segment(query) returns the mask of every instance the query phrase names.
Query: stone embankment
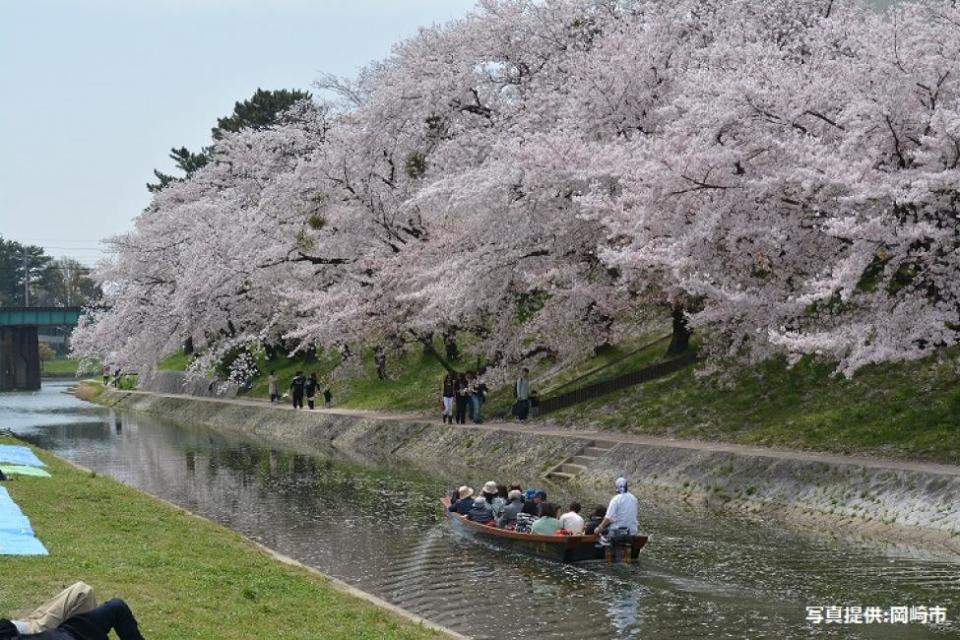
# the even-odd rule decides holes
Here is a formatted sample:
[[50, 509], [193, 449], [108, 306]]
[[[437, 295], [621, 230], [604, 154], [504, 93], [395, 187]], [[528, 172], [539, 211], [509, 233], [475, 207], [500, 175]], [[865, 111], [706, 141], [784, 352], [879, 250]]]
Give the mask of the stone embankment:
[[177, 421], [245, 434], [268, 442], [300, 448], [335, 448], [351, 455], [376, 459], [391, 458], [430, 466], [455, 460], [456, 466], [488, 471], [494, 466], [502, 478], [544, 476], [565, 460], [578, 461], [574, 473], [562, 474], [569, 492], [607, 490], [618, 475], [628, 475], [641, 495], [737, 511], [755, 512], [778, 518], [873, 533], [904, 542], [927, 542], [960, 553], [960, 467], [851, 457], [712, 443], [703, 443], [508, 424], [445, 425], [420, 417], [334, 410], [306, 412], [249, 400], [224, 400], [146, 393], [109, 391], [100, 400], [119, 408], [149, 413]]

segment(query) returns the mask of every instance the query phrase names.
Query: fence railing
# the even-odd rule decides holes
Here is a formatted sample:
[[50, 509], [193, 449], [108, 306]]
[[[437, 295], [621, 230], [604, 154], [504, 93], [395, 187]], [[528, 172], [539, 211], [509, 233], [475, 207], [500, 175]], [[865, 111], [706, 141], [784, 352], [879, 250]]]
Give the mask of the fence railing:
[[646, 382], [678, 371], [695, 363], [697, 359], [696, 352], [692, 351], [673, 359], [669, 360], [598, 383], [552, 397], [541, 399], [540, 404], [541, 415], [552, 412], [632, 386]]

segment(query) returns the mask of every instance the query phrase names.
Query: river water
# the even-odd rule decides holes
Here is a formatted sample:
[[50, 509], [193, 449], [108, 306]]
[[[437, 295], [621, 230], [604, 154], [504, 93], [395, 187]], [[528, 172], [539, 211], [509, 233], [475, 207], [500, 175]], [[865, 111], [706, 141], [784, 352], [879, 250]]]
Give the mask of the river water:
[[[960, 638], [960, 626], [952, 621], [960, 612], [960, 558], [891, 541], [854, 540], [828, 531], [797, 531], [757, 518], [733, 516], [668, 504], [642, 502], [641, 527], [652, 539], [636, 566], [610, 565], [600, 562], [565, 565], [495, 550], [451, 530], [435, 500], [452, 486], [466, 482], [476, 486], [491, 478], [462, 476], [448, 465], [435, 469], [358, 459], [334, 450], [305, 453], [278, 448], [197, 426], [179, 425], [139, 414], [116, 412], [80, 401], [64, 393], [68, 383], [47, 383], [40, 392], [0, 394], [0, 426], [63, 457], [206, 516], [268, 546], [436, 622], [477, 638], [635, 638], [649, 640], [684, 638]], [[871, 623], [813, 624], [805, 619], [812, 606], [864, 607], [945, 607], [946, 625]], [[551, 500], [564, 502], [573, 497], [551, 487]], [[586, 507], [609, 496], [578, 496]]]

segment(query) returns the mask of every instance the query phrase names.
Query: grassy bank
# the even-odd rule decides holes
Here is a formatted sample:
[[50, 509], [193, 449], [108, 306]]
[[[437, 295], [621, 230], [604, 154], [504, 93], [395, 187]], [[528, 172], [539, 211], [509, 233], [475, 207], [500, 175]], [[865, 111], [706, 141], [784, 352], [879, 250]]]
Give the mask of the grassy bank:
[[80, 579], [94, 586], [102, 600], [117, 595], [129, 601], [141, 623], [144, 635], [151, 640], [245, 638], [435, 638], [443, 636], [335, 589], [326, 580], [304, 570], [279, 563], [240, 536], [216, 524], [192, 516], [109, 479], [84, 473], [38, 450], [53, 475], [52, 479], [22, 478], [4, 484], [50, 552], [50, 557], [3, 557], [4, 575], [17, 578], [0, 581], [0, 615], [18, 612], [42, 602], [71, 582]]
[[763, 445], [772, 445], [844, 453], [866, 453], [879, 456], [960, 464], [960, 386], [954, 364], [948, 359], [929, 358], [917, 362], [864, 367], [851, 379], [832, 376], [834, 365], [806, 360], [789, 369], [783, 362], [772, 361], [738, 372], [726, 380], [717, 376], [698, 378], [693, 369], [579, 405], [550, 417], [563, 424], [597, 427], [626, 432]]
[[78, 360], [66, 358], [55, 358], [57, 359], [46, 360], [41, 362], [41, 375], [44, 377], [75, 377], [79, 364]]

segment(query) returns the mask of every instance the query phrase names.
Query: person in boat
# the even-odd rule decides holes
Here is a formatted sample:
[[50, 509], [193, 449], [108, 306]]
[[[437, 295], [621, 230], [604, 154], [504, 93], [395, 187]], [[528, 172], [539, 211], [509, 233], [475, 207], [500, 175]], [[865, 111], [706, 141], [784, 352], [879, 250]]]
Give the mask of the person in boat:
[[580, 513], [582, 505], [578, 502], [574, 502], [570, 504], [568, 511], [559, 517], [560, 524], [560, 528], [567, 530], [573, 535], [583, 535], [585, 523]]
[[481, 524], [494, 523], [494, 517], [492, 505], [484, 493], [481, 493], [481, 495], [476, 497], [472, 506], [467, 515], [468, 519], [474, 522]]
[[496, 492], [490, 501], [491, 503], [495, 519], [499, 518], [507, 504], [508, 491], [506, 486], [502, 484], [495, 484]]
[[503, 528], [515, 528], [517, 517], [522, 511], [524, 503], [521, 491], [517, 489], [513, 489], [508, 492], [508, 500], [500, 515], [497, 519], [497, 526]]
[[606, 507], [602, 505], [597, 505], [590, 514], [589, 518], [584, 527], [584, 535], [590, 535], [594, 534], [596, 529], [606, 516]]
[[612, 498], [607, 508], [605, 517], [597, 527], [595, 533], [602, 536], [601, 543], [607, 543], [611, 535], [623, 534], [636, 535], [638, 531], [638, 500], [629, 490], [627, 479], [621, 476], [615, 482], [616, 495]]
[[455, 512], [461, 515], [467, 515], [473, 507], [474, 499], [473, 500], [474, 490], [470, 487], [465, 485], [458, 488], [456, 495], [456, 501], [451, 500], [451, 504], [448, 510], [451, 512]]
[[541, 535], [554, 535], [560, 527], [560, 522], [557, 516], [557, 506], [549, 502], [542, 502], [539, 506], [540, 517], [534, 523], [531, 528], [531, 533]]
[[546, 492], [542, 490], [531, 490], [533, 489], [527, 491], [527, 500], [524, 501], [523, 513], [536, 517], [539, 517], [539, 508], [541, 503], [546, 502], [547, 498]]

